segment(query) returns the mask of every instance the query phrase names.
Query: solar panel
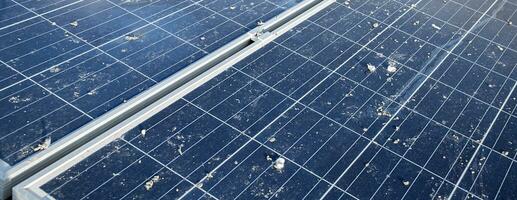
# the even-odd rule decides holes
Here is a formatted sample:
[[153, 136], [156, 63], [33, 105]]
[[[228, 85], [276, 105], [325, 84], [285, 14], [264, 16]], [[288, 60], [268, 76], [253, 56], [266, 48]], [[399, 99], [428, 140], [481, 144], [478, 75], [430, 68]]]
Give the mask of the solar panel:
[[[457, 1], [388, 0], [338, 0], [284, 34], [267, 36], [275, 39], [215, 77], [139, 124], [130, 120], [123, 122], [132, 128], [126, 132], [109, 131], [20, 185], [20, 198], [27, 187], [38, 195], [59, 199], [124, 198], [250, 199], [255, 198], [280, 199], [440, 199], [444, 198], [515, 199], [515, 133], [517, 100], [515, 62], [517, 55], [515, 45], [516, 27], [511, 22], [516, 16], [516, 2], [471, 0]], [[94, 152], [84, 151], [89, 148], [98, 150]]]
[[119, 1], [103, 0], [81, 1], [60, 0], [52, 1], [10, 1], [2, 1], [0, 28], [0, 89], [1, 106], [0, 133], [0, 159], [2, 163], [2, 171], [6, 171], [35, 154], [51, 146], [82, 126], [94, 120], [159, 82], [183, 69], [226, 44], [296, 4], [297, 0], [249, 1], [225, 1], [221, 0], [201, 1], [182, 0], [178, 1]]

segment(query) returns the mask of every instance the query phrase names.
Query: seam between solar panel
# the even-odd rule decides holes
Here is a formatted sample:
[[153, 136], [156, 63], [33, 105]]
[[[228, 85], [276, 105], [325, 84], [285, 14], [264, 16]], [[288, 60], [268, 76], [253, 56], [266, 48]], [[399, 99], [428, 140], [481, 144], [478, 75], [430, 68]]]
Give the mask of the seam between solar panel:
[[[236, 153], [237, 152], [248, 144], [253, 140], [255, 140], [255, 137], [259, 135], [265, 128], [264, 128], [260, 131], [254, 136], [249, 139], [251, 140], [249, 140], [236, 151], [229, 157], [224, 160], [226, 161], [224, 161], [211, 171], [215, 171], [220, 167], [227, 161], [235, 155]], [[203, 182], [206, 178], [206, 176], [200, 181], [198, 182]], [[274, 119], [273, 122], [276, 121], [276, 119], [282, 115], [282, 114]], [[187, 192], [184, 194], [190, 193], [188, 192], [192, 190], [192, 188]], [[285, 111], [284, 111], [285, 113], [288, 109], [289, 111], [289, 108]], [[294, 103], [293, 105], [295, 105]], [[291, 105], [290, 107], [292, 107]], [[271, 124], [272, 122], [271, 123], [268, 124]]]
[[[12, 27], [30, 20], [38, 18], [39, 17], [35, 15], [35, 16], [30, 17], [5, 26], [1, 27], [0, 26], [0, 30], [1, 30]], [[83, 1], [84, 0], [76, 0], [78, 1], [73, 1], [72, 3], [56, 8], [53, 9], [49, 11], [43, 12], [42, 15], [45, 15], [56, 11], [70, 6], [74, 5]], [[29, 12], [26, 13], [30, 13], [30, 10]], [[52, 4], [53, 5], [57, 3]], [[12, 5], [17, 5], [15, 4], [14, 4]], [[45, 8], [44, 6], [43, 8]], [[18, 17], [17, 15], [16, 17]], [[9, 20], [8, 18], [7, 20]]]
[[[310, 60], [311, 59], [307, 59], [307, 61], [306, 62]], [[324, 48], [321, 50], [322, 51]], [[279, 63], [282, 61], [278, 62]], [[237, 68], [236, 70], [238, 70]], [[253, 78], [252, 76], [251, 78]], [[314, 38], [313, 37], [313, 39], [314, 39]], [[312, 39], [311, 38], [311, 40], [312, 40]], [[337, 40], [337, 39], [336, 38], [336, 40]], [[308, 43], [308, 42], [307, 41], [307, 43]], [[330, 45], [330, 44], [329, 43], [329, 45]], [[300, 46], [300, 48], [301, 48], [301, 47]], [[291, 54], [292, 54], [292, 53], [291, 52]], [[303, 65], [303, 64], [302, 63], [302, 65]], [[242, 71], [241, 72], [242, 74]], [[265, 72], [264, 71], [264, 73], [265, 73]], [[263, 73], [262, 72], [262, 74], [263, 74]], [[246, 75], [247, 75], [247, 74], [246, 73]], [[263, 83], [262, 82], [262, 84], [263, 84]], [[265, 85], [265, 84], [264, 83], [264, 85]], [[266, 86], [267, 86], [267, 85], [266, 84]], [[278, 91], [277, 90], [277, 92], [278, 92]], [[289, 110], [289, 109], [288, 108], [288, 110]], [[299, 113], [298, 112], [298, 114], [299, 114]], [[260, 133], [260, 132], [259, 131], [259, 133]], [[257, 133], [257, 135], [258, 135], [258, 134]], [[328, 181], [327, 180], [327, 182], [328, 182]]]
[[[205, 61], [205, 62], [209, 62], [207, 61], [209, 60]], [[235, 45], [237, 45], [236, 43]], [[274, 23], [274, 22], [273, 21], [273, 23]]]
[[[352, 162], [339, 177], [335, 182], [336, 183], [340, 180], [353, 164], [362, 156], [365, 151], [379, 135], [394, 118], [402, 109], [409, 101], [411, 98], [421, 87], [428, 78], [424, 79], [411, 94], [407, 100], [405, 100], [403, 104], [402, 104], [388, 121], [377, 133], [368, 144]], [[461, 42], [468, 34], [471, 30], [479, 21], [479, 19], [469, 30], [465, 35], [463, 35], [459, 42], [455, 45], [453, 47], [451, 51], [452, 52]], [[431, 70], [430, 74], [433, 74], [436, 70], [443, 62], [449, 55], [448, 53], [440, 62], [439, 62], [435, 68]], [[322, 199], [329, 193], [331, 188], [330, 187], [320, 199]], [[416, 4], [420, 3], [420, 1], [419, 0]], [[397, 21], [396, 19], [392, 24]], [[496, 1], [494, 3], [498, 1], [496, 0]], [[492, 6], [494, 5], [493, 3]]]
[[[228, 97], [221, 101], [210, 109], [211, 110], [216, 107], [227, 99], [235, 94], [242, 89], [249, 85], [252, 82], [249, 82], [242, 87], [238, 90], [229, 95], [228, 96]], [[237, 71], [233, 73], [230, 76], [219, 82], [214, 86], [211, 88], [215, 88], [215, 87], [229, 78], [233, 76], [238, 72], [239, 72], [243, 73], [237, 69], [233, 69]], [[280, 61], [276, 63], [271, 67], [273, 68], [274, 67], [284, 60], [289, 56], [286, 56]], [[228, 120], [244, 109], [254, 101], [252, 101], [231, 117]], [[210, 90], [207, 90], [194, 99], [195, 100], [202, 96], [204, 94]], [[267, 90], [260, 95], [262, 95], [270, 91], [269, 89]], [[257, 60], [258, 59], [264, 57], [262, 56], [249, 63], [251, 63]], [[276, 105], [273, 109], [279, 105], [284, 101], [282, 101]], [[184, 153], [188, 151], [191, 147], [190, 147], [184, 151]], [[172, 160], [168, 163], [172, 163], [177, 157]], [[168, 137], [167, 140], [173, 137], [175, 135]], [[157, 147], [164, 143], [163, 141], [162, 143], [158, 144]], [[261, 75], [270, 70], [268, 69], [267, 71], [262, 73]], [[249, 126], [252, 127], [256, 122]], [[266, 115], [263, 115], [258, 121], [263, 117]], [[271, 50], [267, 51], [271, 53]], [[292, 53], [288, 55], [290, 55], [294, 54]], [[223, 149], [227, 146], [225, 145], [226, 146], [221, 149]], [[231, 143], [231, 142], [227, 144], [227, 145]], [[264, 55], [266, 54], [265, 52]], [[246, 65], [247, 66], [250, 64]], [[194, 143], [193, 146], [195, 145]]]
[[237, 16], [239, 16], [238, 14]]

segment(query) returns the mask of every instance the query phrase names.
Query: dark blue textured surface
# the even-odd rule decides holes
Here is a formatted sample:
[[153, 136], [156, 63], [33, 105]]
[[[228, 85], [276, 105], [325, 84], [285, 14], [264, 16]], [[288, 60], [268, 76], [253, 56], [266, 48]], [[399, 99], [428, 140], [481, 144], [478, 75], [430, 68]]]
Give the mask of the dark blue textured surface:
[[28, 0], [23, 2], [10, 0], [1, 2], [0, 19], [0, 96], [0, 158], [13, 166], [34, 153], [38, 145], [49, 139], [53, 143], [90, 121], [98, 117], [160, 81], [257, 26], [258, 22], [267, 20], [296, 4], [297, 0], [259, 1], [225, 1], [221, 0], [199, 1], [182, 0], [174, 1], [148, 1], [96, 0], [74, 1], [69, 0], [39, 1]]
[[[505, 22], [515, 17], [516, 13], [508, 14], [507, 8], [517, 5], [513, 2], [498, 2], [481, 0], [445, 1], [421, 1], [411, 10], [412, 1], [361, 0], [343, 1], [335, 3], [149, 119], [117, 140], [43, 185], [42, 189], [57, 198], [96, 198], [114, 194], [116, 198], [175, 198], [183, 195], [187, 199], [209, 198], [228, 199], [303, 199], [325, 198], [330, 199], [440, 199], [444, 198], [515, 199], [515, 176], [517, 91], [511, 92], [515, 82], [515, 30], [508, 34], [515, 26]], [[271, 162], [279, 157], [286, 158], [285, 168], [280, 171], [274, 169]], [[160, 179], [148, 191], [144, 185], [157, 175]], [[375, 72], [367, 72], [367, 63], [376, 66]], [[396, 66], [396, 73], [386, 71], [389, 65]], [[79, 192], [76, 184], [83, 184]], [[496, 32], [490, 26], [500, 27]]]

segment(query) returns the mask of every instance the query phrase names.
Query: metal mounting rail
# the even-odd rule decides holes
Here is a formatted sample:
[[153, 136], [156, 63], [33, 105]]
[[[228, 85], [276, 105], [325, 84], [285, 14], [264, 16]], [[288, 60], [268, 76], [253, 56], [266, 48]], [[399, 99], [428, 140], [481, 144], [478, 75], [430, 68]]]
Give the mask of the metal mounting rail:
[[[23, 181], [13, 189], [13, 199], [54, 199], [41, 189], [40, 186], [90, 155], [107, 144], [118, 138], [123, 134], [168, 106], [198, 87], [229, 68], [233, 65], [312, 16], [332, 4], [336, 0], [306, 0], [285, 11], [256, 28], [243, 35], [173, 75], [133, 98], [126, 103], [119, 106], [68, 135], [45, 150], [30, 157], [14, 166], [10, 166], [0, 161], [0, 197], [5, 198], [9, 196], [11, 188], [17, 183]], [[32, 175], [33, 176], [24, 181], [23, 180]]]

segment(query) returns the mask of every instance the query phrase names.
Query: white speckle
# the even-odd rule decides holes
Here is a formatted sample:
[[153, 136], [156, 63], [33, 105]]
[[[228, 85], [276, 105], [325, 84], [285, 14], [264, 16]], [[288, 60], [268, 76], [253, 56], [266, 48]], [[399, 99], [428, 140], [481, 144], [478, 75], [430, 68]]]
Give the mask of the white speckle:
[[272, 159], [270, 155], [266, 155], [266, 160], [268, 161], [272, 161]]
[[499, 45], [497, 45], [497, 47], [500, 51], [504, 51], [504, 48]]
[[399, 131], [400, 129], [400, 127], [399, 126], [395, 126], [395, 131]]
[[139, 39], [139, 36], [132, 34], [128, 35], [126, 35], [124, 39], [127, 41], [134, 41]]
[[404, 186], [409, 186], [410, 185], [410, 181], [403, 181]]
[[86, 94], [92, 96], [97, 94], [97, 91], [95, 90], [91, 90], [93, 91], [90, 91]]
[[393, 144], [398, 144], [400, 141], [400, 139], [397, 139], [393, 141]]
[[205, 37], [201, 37], [200, 40], [205, 40], [206, 38]]
[[60, 66], [52, 66], [49, 70], [49, 72], [53, 73], [57, 73], [61, 71], [62, 70], [58, 67]]
[[285, 159], [280, 157], [276, 159], [274, 164], [274, 168], [279, 171], [280, 171], [284, 168], [285, 164]]
[[77, 20], [74, 21], [69, 24], [73, 27], [77, 27], [79, 25]]
[[41, 151], [46, 149], [50, 146], [51, 142], [51, 138], [49, 138], [51, 137], [47, 138], [42, 142], [44, 143], [39, 144], [35, 147], [33, 147], [33, 150], [36, 152]]
[[236, 9], [236, 6], [230, 6], [229, 9], [232, 10]]
[[419, 20], [416, 21], [412, 24], [415, 25], [415, 26], [421, 23], [420, 22]]
[[507, 23], [508, 25], [512, 25], [514, 23], [512, 21], [508, 20]]
[[375, 66], [369, 63], [368, 62], [367, 67], [368, 71], [371, 73], [375, 72], [376, 68]]
[[396, 63], [392, 61], [387, 62], [389, 63], [388, 68], [387, 66], [387, 70], [389, 73], [393, 73], [397, 71]]
[[348, 0], [344, 2], [345, 5], [349, 5], [350, 3]]
[[146, 134], [146, 129], [142, 129], [141, 132], [142, 137], [144, 137]]
[[8, 101], [11, 103], [16, 104], [23, 102], [26, 102], [31, 100], [31, 98], [30, 97], [22, 98], [22, 97], [18, 95], [19, 96], [14, 96], [10, 97]]
[[57, 25], [56, 22], [51, 22], [51, 25], [56, 26]]
[[152, 188], [154, 184], [160, 181], [160, 177], [159, 176], [155, 176], [153, 177], [152, 178], [152, 179], [146, 182], [145, 185], [146, 190], [148, 190], [148, 191]]
[[276, 138], [272, 137], [268, 140], [268, 141], [272, 143], [274, 143], [276, 140]]
[[183, 155], [183, 153], [182, 149], [184, 145], [182, 144], [181, 143], [178, 147], [178, 153], [181, 155]]
[[379, 23], [376, 22], [372, 24], [372, 27], [375, 28], [379, 27]]
[[432, 24], [432, 27], [438, 30], [441, 30], [441, 28], [435, 24]]
[[369, 131], [368, 130], [368, 128], [363, 128], [363, 132]]
[[502, 151], [502, 153], [501, 151], [502, 155], [507, 156], [509, 155], [509, 152], [507, 151]]
[[497, 86], [494, 84], [488, 84], [488, 87], [491, 88], [495, 88]]

